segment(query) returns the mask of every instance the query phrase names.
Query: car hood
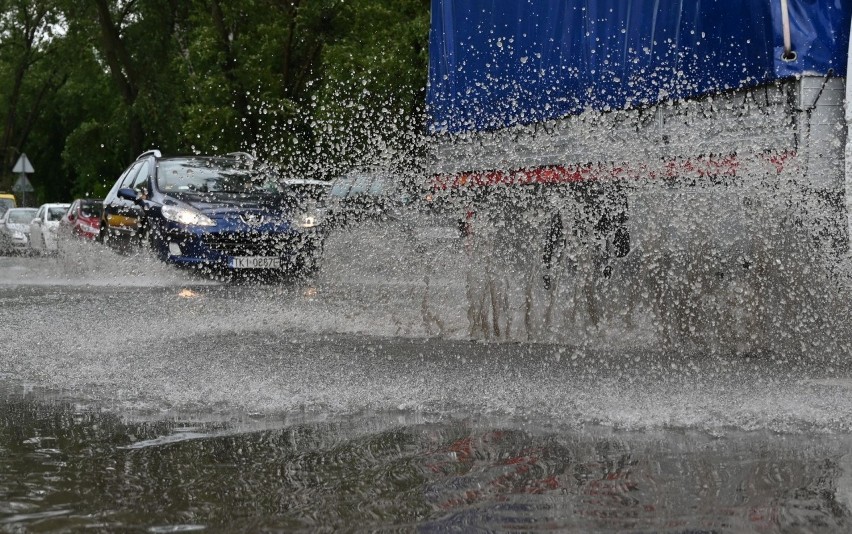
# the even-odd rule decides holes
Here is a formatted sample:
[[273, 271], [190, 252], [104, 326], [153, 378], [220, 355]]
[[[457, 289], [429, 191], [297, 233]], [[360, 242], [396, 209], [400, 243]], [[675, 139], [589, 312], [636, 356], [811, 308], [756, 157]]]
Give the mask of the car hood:
[[290, 216], [296, 211], [291, 198], [280, 196], [235, 197], [231, 195], [206, 195], [202, 196], [188, 195], [175, 195], [174, 199], [180, 203], [191, 207], [209, 216], [220, 217], [247, 212], [260, 212], [271, 213], [282, 216]]
[[25, 233], [29, 231], [29, 224], [13, 223], [8, 223], [4, 226], [10, 231], [17, 231]]

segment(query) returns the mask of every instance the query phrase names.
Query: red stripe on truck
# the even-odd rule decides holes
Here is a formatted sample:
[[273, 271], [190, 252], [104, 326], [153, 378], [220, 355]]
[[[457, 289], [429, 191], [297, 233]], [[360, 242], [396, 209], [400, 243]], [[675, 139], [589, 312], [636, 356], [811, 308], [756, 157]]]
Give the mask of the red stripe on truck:
[[694, 179], [728, 177], [736, 177], [745, 163], [753, 161], [766, 170], [780, 173], [796, 156], [796, 152], [791, 150], [779, 152], [767, 152], [749, 156], [744, 163], [737, 154], [700, 156], [689, 158], [666, 160], [656, 164], [640, 163], [636, 164], [624, 163], [601, 163], [578, 165], [555, 165], [505, 171], [496, 170], [435, 175], [432, 180], [432, 185], [435, 189], [442, 190], [465, 187], [485, 187], [503, 185], [562, 184], [596, 180], [659, 179]]

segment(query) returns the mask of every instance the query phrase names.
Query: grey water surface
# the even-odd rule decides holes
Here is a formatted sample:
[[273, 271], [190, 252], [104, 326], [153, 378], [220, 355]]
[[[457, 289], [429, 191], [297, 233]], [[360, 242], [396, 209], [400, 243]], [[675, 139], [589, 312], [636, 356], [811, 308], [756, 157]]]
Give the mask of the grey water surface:
[[366, 245], [347, 235], [331, 243], [326, 264], [315, 278], [261, 283], [222, 283], [175, 270], [142, 256], [123, 256], [84, 244], [57, 257], [0, 257], [0, 317], [4, 341], [0, 364], [0, 532], [366, 531], [848, 532], [852, 505], [852, 377], [839, 316], [789, 323], [804, 330], [797, 350], [749, 350], [719, 341], [725, 332], [692, 336], [672, 346], [650, 307], [639, 305], [625, 313], [616, 294], [597, 325], [572, 323], [563, 338], [527, 336], [534, 318], [501, 339], [471, 334], [470, 274], [464, 271], [463, 246], [400, 260], [405, 245], [386, 235]]

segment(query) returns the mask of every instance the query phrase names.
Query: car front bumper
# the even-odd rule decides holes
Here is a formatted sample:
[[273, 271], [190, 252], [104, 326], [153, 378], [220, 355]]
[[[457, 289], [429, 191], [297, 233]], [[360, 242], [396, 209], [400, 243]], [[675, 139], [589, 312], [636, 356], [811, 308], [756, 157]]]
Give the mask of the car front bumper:
[[21, 251], [25, 250], [29, 248], [29, 239], [25, 236], [16, 236], [4, 235], [0, 240], [0, 247], [17, 251]]
[[[159, 257], [168, 263], [180, 266], [207, 268], [226, 271], [267, 269], [270, 263], [278, 264], [273, 270], [294, 271], [313, 267], [323, 244], [324, 232], [318, 228], [305, 230], [289, 228], [285, 230], [277, 229], [266, 231], [224, 230], [218, 229], [210, 231], [176, 225], [171, 225], [158, 232], [152, 244]], [[261, 258], [279, 260], [276, 262], [263, 262]], [[251, 261], [244, 260], [251, 257]]]

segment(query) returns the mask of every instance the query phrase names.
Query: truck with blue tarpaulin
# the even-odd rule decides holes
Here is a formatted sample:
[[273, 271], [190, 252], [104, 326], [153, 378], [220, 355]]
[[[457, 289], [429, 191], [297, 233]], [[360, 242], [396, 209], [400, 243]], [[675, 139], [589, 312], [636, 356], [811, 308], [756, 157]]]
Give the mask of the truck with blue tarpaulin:
[[[846, 83], [852, 0], [433, 0], [427, 101], [430, 142], [430, 186], [436, 194], [459, 199], [475, 251], [477, 239], [514, 229], [526, 256], [537, 259], [539, 276], [550, 289], [554, 270], [579, 254], [589, 256], [590, 271], [607, 278], [618, 262], [638, 249], [654, 258], [654, 264], [683, 262], [690, 270], [711, 263], [718, 279], [772, 261], [761, 257], [790, 250], [832, 265], [846, 256], [849, 249], [849, 210], [852, 204], [847, 126], [852, 108]], [[504, 243], [488, 245], [497, 255], [509, 248]]]

